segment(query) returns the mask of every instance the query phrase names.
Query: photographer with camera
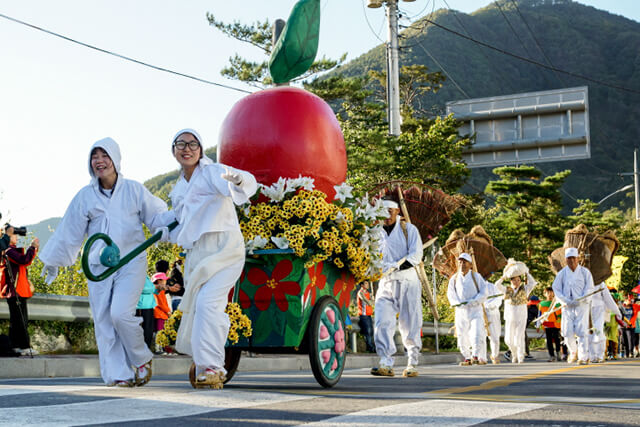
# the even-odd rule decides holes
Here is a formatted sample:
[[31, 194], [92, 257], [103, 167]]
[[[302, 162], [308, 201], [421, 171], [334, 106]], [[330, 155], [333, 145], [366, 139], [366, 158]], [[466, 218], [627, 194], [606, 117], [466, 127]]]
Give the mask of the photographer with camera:
[[27, 327], [28, 318], [27, 301], [33, 294], [33, 287], [28, 279], [27, 266], [31, 264], [39, 248], [39, 241], [36, 237], [26, 251], [21, 247], [17, 247], [18, 235], [26, 236], [26, 229], [22, 227], [13, 227], [7, 223], [2, 240], [6, 245], [2, 245], [3, 250], [0, 259], [0, 265], [2, 269], [2, 276], [0, 280], [0, 298], [6, 299], [9, 308], [10, 318], [9, 338], [14, 352], [24, 355], [29, 354], [34, 355], [30, 347], [30, 342]]

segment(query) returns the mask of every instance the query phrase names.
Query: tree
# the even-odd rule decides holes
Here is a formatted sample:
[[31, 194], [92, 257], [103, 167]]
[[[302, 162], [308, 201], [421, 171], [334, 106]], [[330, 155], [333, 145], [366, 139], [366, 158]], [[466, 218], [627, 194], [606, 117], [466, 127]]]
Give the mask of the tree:
[[494, 240], [494, 244], [507, 256], [525, 262], [531, 270], [534, 277], [540, 282], [551, 282], [552, 273], [548, 266], [547, 256], [555, 249], [562, 245], [567, 222], [561, 215], [562, 203], [560, 188], [571, 171], [566, 170], [545, 178], [541, 181], [541, 172], [534, 167], [528, 166], [519, 167], [502, 167], [492, 170], [501, 179], [489, 182], [486, 188], [487, 193], [496, 196], [495, 206], [489, 210], [489, 218], [493, 218], [487, 224], [487, 229]]
[[[271, 54], [273, 33], [272, 26], [269, 20], [258, 21], [251, 25], [246, 25], [236, 21], [231, 24], [216, 20], [214, 15], [207, 13], [207, 18], [210, 24], [229, 37], [252, 45], [263, 51], [268, 58], [260, 62], [250, 61], [236, 54], [229, 59], [229, 66], [222, 69], [221, 74], [228, 78], [241, 81], [256, 87], [263, 88], [274, 84], [269, 74], [268, 59]], [[302, 81], [314, 75], [328, 71], [341, 65], [346, 60], [346, 52], [337, 60], [329, 59], [325, 57], [315, 61], [307, 72], [292, 81]]]
[[610, 230], [615, 230], [619, 228], [625, 220], [623, 214], [619, 209], [614, 208], [607, 211], [603, 214], [595, 210], [599, 207], [598, 203], [592, 201], [588, 199], [578, 199], [579, 206], [573, 209], [574, 215], [567, 217], [574, 227], [579, 224], [585, 224], [589, 230], [600, 233]]

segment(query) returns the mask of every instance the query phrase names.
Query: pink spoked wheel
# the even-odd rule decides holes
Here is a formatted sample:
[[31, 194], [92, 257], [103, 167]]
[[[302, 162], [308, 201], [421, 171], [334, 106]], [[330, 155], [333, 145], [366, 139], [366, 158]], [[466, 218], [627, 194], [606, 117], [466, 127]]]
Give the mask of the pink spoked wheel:
[[343, 317], [339, 306], [334, 298], [327, 296], [315, 303], [308, 327], [309, 353], [310, 363], [314, 376], [319, 384], [326, 388], [333, 387], [340, 379], [346, 362], [346, 334]]

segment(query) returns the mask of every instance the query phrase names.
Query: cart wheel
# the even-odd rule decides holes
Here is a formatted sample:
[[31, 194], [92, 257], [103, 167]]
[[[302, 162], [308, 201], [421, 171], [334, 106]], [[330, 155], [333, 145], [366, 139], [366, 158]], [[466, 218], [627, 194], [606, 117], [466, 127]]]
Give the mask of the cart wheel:
[[312, 371], [318, 383], [324, 387], [332, 387], [338, 382], [343, 372], [346, 356], [345, 329], [340, 309], [335, 299], [326, 296], [315, 304], [308, 327], [310, 328], [308, 337], [309, 341], [309, 355]]
[[[233, 377], [237, 370], [239, 363], [241, 355], [241, 351], [242, 350], [230, 347], [225, 347], [225, 369], [227, 373], [224, 383], [225, 385]], [[189, 370], [189, 381], [193, 388], [204, 387], [196, 385], [196, 367], [195, 363], [192, 363]]]
[[225, 370], [227, 371], [226, 378], [224, 384], [228, 383], [236, 372], [238, 367], [241, 355], [241, 350], [236, 348], [230, 347], [225, 347]]

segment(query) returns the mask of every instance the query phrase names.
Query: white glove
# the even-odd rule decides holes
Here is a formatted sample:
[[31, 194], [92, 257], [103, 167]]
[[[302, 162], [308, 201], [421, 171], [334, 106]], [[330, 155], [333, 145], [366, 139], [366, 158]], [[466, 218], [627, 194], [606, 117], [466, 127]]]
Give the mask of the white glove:
[[240, 173], [229, 171], [229, 172], [222, 174], [221, 177], [235, 185], [240, 185], [242, 182], [242, 177]]
[[169, 242], [170, 240], [170, 235], [169, 228], [165, 226], [166, 227], [160, 227], [155, 230], [154, 233], [155, 235], [158, 231], [162, 233], [160, 238], [159, 241], [162, 242]]
[[45, 265], [42, 270], [41, 278], [42, 277], [44, 277], [45, 282], [47, 285], [51, 285], [53, 281], [54, 281], [58, 274], [58, 267], [50, 266]]

